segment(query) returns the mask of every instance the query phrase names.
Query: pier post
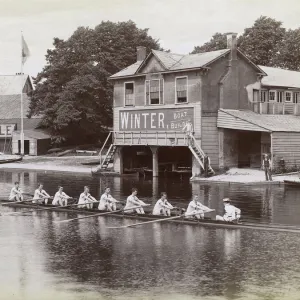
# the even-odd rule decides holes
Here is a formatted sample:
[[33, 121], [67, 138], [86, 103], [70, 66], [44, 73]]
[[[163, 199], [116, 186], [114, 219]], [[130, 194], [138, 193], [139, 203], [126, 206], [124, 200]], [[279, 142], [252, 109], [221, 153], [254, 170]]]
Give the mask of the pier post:
[[122, 147], [118, 146], [114, 155], [114, 160], [113, 165], [114, 171], [120, 174], [123, 174], [123, 160]]
[[158, 148], [157, 146], [151, 146], [150, 148], [152, 152], [152, 163], [153, 177], [158, 177]]

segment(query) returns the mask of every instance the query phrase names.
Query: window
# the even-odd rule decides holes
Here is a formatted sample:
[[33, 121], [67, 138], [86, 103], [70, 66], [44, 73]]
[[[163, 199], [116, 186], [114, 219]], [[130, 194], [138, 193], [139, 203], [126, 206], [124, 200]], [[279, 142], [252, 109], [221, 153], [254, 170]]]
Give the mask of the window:
[[125, 85], [125, 106], [133, 106], [134, 104], [134, 82], [126, 82]]
[[255, 89], [253, 89], [253, 102], [258, 102], [259, 100], [259, 90]]
[[270, 90], [269, 93], [269, 101], [276, 101], [276, 91], [272, 90]]
[[285, 94], [285, 101], [287, 102], [291, 102], [292, 98], [292, 92], [288, 91], [286, 91]]
[[145, 91], [146, 89], [146, 105], [151, 104], [149, 105], [162, 104], [163, 102], [163, 83], [164, 85], [163, 79], [154, 79], [150, 80], [146, 80], [145, 82], [146, 86]]
[[283, 101], [284, 92], [282, 91], [278, 91], [277, 94], [277, 102], [282, 103]]
[[187, 85], [188, 78], [186, 77], [177, 77], [175, 82], [176, 90], [176, 103], [184, 103], [188, 102], [188, 96]]
[[266, 90], [261, 90], [260, 95], [260, 101], [263, 102], [268, 102], [268, 91]]
[[300, 98], [299, 92], [294, 92], [293, 95], [293, 103], [298, 103], [300, 99], [299, 96]]

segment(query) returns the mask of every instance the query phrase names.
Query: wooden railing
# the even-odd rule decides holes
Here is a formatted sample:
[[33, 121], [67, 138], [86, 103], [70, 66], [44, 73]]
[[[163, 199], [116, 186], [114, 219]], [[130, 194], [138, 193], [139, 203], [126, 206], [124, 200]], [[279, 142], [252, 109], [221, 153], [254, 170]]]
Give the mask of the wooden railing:
[[132, 131], [131, 132], [125, 131], [113, 131], [113, 143], [116, 145], [141, 145], [176, 146], [187, 146], [188, 144], [187, 138], [185, 133], [181, 131], [161, 131], [157, 132], [153, 131], [144, 131], [140, 132]]
[[285, 114], [296, 115], [300, 115], [300, 103], [293, 103], [283, 102], [281, 103], [273, 101], [268, 101], [270, 102], [249, 102], [251, 108], [253, 112], [261, 114]]

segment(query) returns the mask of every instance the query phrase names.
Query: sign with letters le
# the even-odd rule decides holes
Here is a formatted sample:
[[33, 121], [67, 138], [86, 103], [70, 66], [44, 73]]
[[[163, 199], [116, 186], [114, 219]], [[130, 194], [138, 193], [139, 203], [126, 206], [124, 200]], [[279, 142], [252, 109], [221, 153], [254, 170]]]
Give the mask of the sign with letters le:
[[16, 127], [16, 124], [0, 124], [0, 138], [5, 137], [12, 137], [12, 134]]
[[122, 131], [181, 131], [187, 121], [191, 122], [194, 126], [194, 108], [191, 107], [187, 108], [172, 108], [156, 109], [134, 110], [119, 110], [119, 130]]

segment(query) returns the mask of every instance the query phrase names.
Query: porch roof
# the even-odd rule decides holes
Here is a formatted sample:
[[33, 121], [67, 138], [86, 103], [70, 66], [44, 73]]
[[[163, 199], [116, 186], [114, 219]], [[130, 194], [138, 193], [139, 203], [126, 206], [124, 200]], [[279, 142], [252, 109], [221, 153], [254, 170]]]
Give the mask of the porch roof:
[[221, 109], [218, 112], [217, 127], [222, 128], [241, 130], [255, 131], [266, 132], [300, 132], [300, 117], [292, 115], [276, 115], [258, 114], [251, 111], [245, 110]]

